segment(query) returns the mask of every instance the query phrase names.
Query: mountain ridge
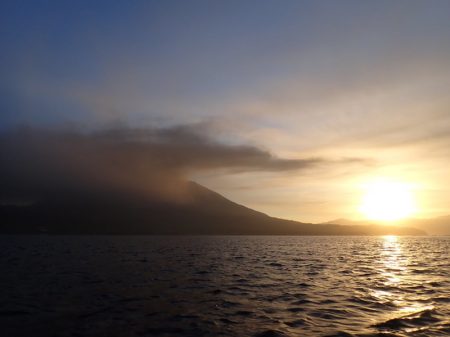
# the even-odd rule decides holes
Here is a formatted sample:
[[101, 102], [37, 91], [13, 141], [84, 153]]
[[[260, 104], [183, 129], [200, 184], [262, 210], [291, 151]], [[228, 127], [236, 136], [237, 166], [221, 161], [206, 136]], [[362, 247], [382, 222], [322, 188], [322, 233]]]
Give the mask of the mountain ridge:
[[188, 182], [185, 187], [183, 201], [150, 201], [140, 197], [132, 197], [110, 192], [93, 195], [85, 191], [67, 194], [70, 198], [55, 198], [51, 200], [42, 200], [30, 205], [0, 205], [0, 233], [13, 234], [36, 234], [40, 233], [57, 234], [109, 234], [132, 235], [384, 235], [388, 234], [403, 235], [425, 235], [425, 232], [410, 228], [392, 228], [384, 226], [345, 226], [338, 224], [315, 224], [277, 218], [236, 203], [214, 191], [194, 182]]
[[[395, 222], [394, 226], [399, 227], [405, 227], [405, 226], [427, 232], [430, 235], [450, 235], [450, 215], [449, 215], [432, 218], [424, 218], [426, 219], [414, 218], [406, 219], [399, 221]], [[340, 218], [325, 222], [321, 224], [337, 224], [345, 226], [349, 226], [376, 225], [374, 226], [380, 225], [377, 221], [359, 220], [353, 220], [344, 218]]]

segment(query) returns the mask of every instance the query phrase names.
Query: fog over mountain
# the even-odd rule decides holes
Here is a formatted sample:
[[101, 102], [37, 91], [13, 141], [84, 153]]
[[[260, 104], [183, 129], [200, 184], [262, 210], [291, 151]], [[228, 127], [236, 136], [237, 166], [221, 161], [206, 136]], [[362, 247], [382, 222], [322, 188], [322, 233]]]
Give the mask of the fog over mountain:
[[[123, 195], [140, 195], [146, 198], [161, 200], [183, 200], [183, 184], [193, 172], [212, 170], [245, 171], [283, 171], [308, 169], [320, 165], [333, 165], [337, 163], [331, 159], [317, 158], [285, 159], [279, 158], [266, 151], [251, 145], [229, 145], [212, 138], [202, 123], [168, 128], [152, 128], [140, 129], [122, 128], [90, 132], [83, 132], [76, 130], [48, 130], [29, 128], [16, 129], [0, 133], [0, 180], [1, 192], [0, 197], [3, 202], [16, 198], [34, 200], [45, 199], [83, 191], [94, 193], [113, 190]], [[359, 159], [342, 159], [341, 162], [354, 161]]]
[[39, 130], [28, 128], [5, 132], [0, 137], [0, 156], [2, 164], [0, 168], [1, 204], [0, 208], [1, 224], [0, 230], [5, 233], [126, 234], [287, 234], [297, 235], [421, 234], [420, 230], [392, 229], [379, 226], [342, 226], [334, 224], [320, 225], [308, 224], [275, 218], [237, 204], [206, 188], [189, 180], [189, 174], [203, 170], [272, 171], [305, 170], [321, 165], [338, 165], [342, 162], [357, 161], [361, 159], [343, 159], [315, 158], [285, 159], [274, 156], [268, 152], [253, 146], [225, 144], [213, 139], [199, 126], [181, 126], [176, 128], [130, 129], [119, 129], [87, 133], [76, 131]]

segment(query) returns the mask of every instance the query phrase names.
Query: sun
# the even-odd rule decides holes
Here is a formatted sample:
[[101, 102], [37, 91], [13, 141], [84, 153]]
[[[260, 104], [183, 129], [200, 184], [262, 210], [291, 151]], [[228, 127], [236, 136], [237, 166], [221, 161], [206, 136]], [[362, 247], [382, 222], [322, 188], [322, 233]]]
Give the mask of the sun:
[[416, 209], [411, 186], [405, 183], [381, 179], [368, 183], [365, 187], [366, 191], [360, 206], [360, 212], [367, 218], [371, 220], [384, 221], [397, 221], [408, 217], [415, 213]]

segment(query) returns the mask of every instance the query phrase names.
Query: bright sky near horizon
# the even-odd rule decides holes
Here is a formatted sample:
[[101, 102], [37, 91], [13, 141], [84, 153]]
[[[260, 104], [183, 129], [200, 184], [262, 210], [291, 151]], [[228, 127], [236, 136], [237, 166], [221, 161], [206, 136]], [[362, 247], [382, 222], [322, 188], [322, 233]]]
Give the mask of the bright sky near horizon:
[[97, 130], [121, 127], [166, 127], [182, 125], [201, 125], [202, 130], [224, 144], [248, 144], [268, 151], [276, 157], [292, 159], [319, 159], [316, 164], [300, 170], [202, 170], [193, 173], [191, 178], [237, 202], [275, 216], [313, 222], [325, 221], [337, 218], [362, 218], [360, 208], [371, 182], [381, 178], [406, 186], [416, 205], [410, 216], [429, 217], [450, 214], [450, 1], [278, 1], [274, 0], [230, 1], [11, 1], [0, 2], [0, 128], [6, 130], [24, 124], [39, 127], [61, 127], [74, 126], [87, 130]]

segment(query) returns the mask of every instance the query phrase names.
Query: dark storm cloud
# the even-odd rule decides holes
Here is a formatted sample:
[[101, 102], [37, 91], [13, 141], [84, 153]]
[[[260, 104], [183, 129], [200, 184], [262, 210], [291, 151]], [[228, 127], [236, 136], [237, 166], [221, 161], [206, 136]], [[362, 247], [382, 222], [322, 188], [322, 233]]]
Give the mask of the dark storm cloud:
[[71, 130], [62, 131], [27, 128], [4, 132], [0, 135], [0, 175], [1, 193], [3, 199], [22, 197], [35, 198], [45, 198], [50, 195], [55, 197], [76, 191], [101, 192], [137, 193], [160, 198], [180, 196], [183, 182], [187, 181], [190, 174], [203, 170], [272, 171], [300, 170], [314, 167], [329, 161], [319, 158], [295, 159], [284, 159], [274, 156], [269, 152], [253, 146], [224, 144], [210, 136], [202, 125], [193, 125], [168, 128], [155, 128], [139, 129], [123, 128], [89, 133]]

